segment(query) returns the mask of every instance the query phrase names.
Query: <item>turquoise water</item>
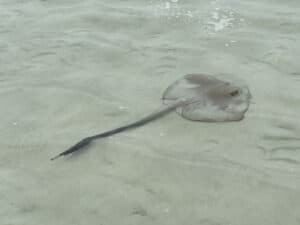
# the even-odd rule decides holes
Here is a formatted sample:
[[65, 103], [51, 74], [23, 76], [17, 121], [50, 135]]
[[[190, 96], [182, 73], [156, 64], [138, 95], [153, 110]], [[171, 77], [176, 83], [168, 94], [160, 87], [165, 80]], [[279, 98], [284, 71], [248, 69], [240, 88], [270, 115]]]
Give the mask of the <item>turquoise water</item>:
[[[300, 18], [298, 1], [282, 1], [256, 0], [252, 1], [222, 0], [215, 1], [177, 0], [168, 1], [154, 0], [145, 1], [47, 0], [42, 1], [0, 0], [0, 112], [2, 128], [0, 132], [0, 220], [3, 225], [68, 224], [99, 224], [103, 225], [120, 224], [151, 224], [250, 225], [256, 224], [271, 225], [300, 225], [300, 119], [300, 67], [299, 63], [300, 47]], [[84, 152], [54, 161], [48, 160], [84, 137], [122, 125], [140, 118], [161, 106], [161, 94], [170, 83], [188, 73], [200, 73], [232, 77], [244, 81], [249, 87], [253, 96], [249, 110], [243, 121], [230, 123], [204, 123], [187, 121], [173, 113], [144, 127], [97, 141]]]

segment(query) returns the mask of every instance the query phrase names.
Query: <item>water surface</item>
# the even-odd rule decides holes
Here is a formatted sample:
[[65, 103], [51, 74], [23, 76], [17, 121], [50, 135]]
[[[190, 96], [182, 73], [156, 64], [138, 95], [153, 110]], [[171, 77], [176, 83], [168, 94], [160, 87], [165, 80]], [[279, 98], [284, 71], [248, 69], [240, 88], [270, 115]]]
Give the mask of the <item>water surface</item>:
[[[0, 112], [2, 128], [0, 132], [0, 224], [26, 225], [43, 224], [104, 224], [152, 224], [249, 225], [300, 224], [300, 103], [300, 42], [300, 18], [298, 1], [260, 0], [248, 1], [226, 0], [175, 0], [171, 1], [153, 0], [144, 1], [48, 0], [40, 1], [0, 0]], [[95, 142], [87, 151], [52, 162], [48, 160], [83, 137], [113, 128], [139, 118], [159, 107], [162, 92], [171, 82], [188, 73], [222, 74], [242, 80], [248, 84], [253, 96], [251, 105], [244, 121], [232, 123], [201, 123], [184, 120], [174, 113], [160, 120], [138, 129]]]

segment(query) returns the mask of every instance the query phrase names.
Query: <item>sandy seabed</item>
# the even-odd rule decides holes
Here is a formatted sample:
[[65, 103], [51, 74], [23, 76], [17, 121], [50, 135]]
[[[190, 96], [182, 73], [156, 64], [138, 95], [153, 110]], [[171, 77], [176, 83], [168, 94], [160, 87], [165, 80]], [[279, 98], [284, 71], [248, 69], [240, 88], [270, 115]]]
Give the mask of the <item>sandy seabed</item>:
[[[260, 0], [249, 1], [225, 0], [120, 1], [72, 0], [0, 0], [0, 113], [1, 119], [0, 142], [0, 225], [7, 225], [120, 225], [144, 224], [179, 225], [300, 225], [300, 63], [300, 18], [298, 1]], [[205, 123], [186, 121], [174, 113], [144, 127], [94, 142], [88, 149], [72, 156], [53, 161], [48, 160], [84, 137], [122, 125], [140, 118], [158, 108], [163, 90], [172, 82], [187, 73], [221, 74], [235, 77], [247, 83], [252, 93], [252, 104], [243, 121], [230, 123]]]

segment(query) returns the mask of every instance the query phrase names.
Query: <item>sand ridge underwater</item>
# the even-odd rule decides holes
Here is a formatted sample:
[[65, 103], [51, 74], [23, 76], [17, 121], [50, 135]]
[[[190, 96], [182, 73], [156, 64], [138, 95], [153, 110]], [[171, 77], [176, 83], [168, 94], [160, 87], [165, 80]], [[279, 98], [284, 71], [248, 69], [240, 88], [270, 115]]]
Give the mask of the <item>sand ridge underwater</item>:
[[[0, 218], [1, 224], [154, 224], [201, 224], [206, 225], [299, 224], [300, 198], [299, 142], [300, 124], [298, 117], [300, 111], [299, 100], [299, 78], [300, 70], [298, 60], [300, 51], [298, 3], [294, 1], [281, 2], [259, 1], [243, 2], [235, 0], [225, 1], [168, 1], [154, 0], [145, 2], [135, 1], [41, 1], [3, 0], [0, 4], [0, 112], [3, 128], [0, 132]], [[244, 81], [249, 87], [253, 96], [251, 107], [242, 122], [221, 124], [192, 122], [179, 119], [174, 112], [159, 122], [151, 123], [141, 129], [128, 132], [103, 140], [97, 141], [86, 151], [75, 156], [52, 162], [48, 159], [82, 137], [130, 122], [156, 108], [163, 91], [170, 83], [185, 74], [198, 72], [235, 77]]]

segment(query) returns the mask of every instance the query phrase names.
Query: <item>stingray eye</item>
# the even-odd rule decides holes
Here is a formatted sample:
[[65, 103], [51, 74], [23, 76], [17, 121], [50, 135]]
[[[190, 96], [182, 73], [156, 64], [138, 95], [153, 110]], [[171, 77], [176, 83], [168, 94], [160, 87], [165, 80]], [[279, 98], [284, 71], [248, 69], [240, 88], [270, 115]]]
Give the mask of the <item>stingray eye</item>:
[[230, 95], [233, 97], [238, 95], [239, 93], [239, 91], [237, 90], [233, 90], [235, 91], [230, 92]]

